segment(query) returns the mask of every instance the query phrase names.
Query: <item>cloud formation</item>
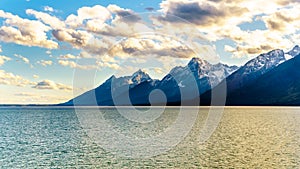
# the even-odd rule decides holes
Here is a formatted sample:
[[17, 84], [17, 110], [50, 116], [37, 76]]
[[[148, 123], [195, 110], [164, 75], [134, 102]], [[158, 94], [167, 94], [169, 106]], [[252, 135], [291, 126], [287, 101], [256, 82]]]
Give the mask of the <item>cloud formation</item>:
[[79, 59], [80, 57], [72, 55], [73, 54], [65, 54], [67, 55], [63, 55], [59, 56], [59, 59], [65, 59], [63, 60], [74, 59]]
[[65, 23], [56, 17], [43, 12], [39, 12], [32, 9], [27, 9], [25, 14], [32, 15], [39, 20], [47, 25], [49, 25], [51, 28], [56, 30], [57, 29], [62, 29], [66, 27]]
[[101, 24], [104, 24], [105, 21], [111, 17], [111, 15], [109, 11], [104, 7], [100, 5], [96, 5], [92, 7], [82, 7], [77, 10], [77, 15], [72, 14], [68, 16], [66, 20], [66, 24], [73, 28], [77, 28], [81, 26], [83, 26], [84, 23], [82, 22], [86, 22], [86, 25], [94, 25], [95, 23], [99, 24], [98, 27], [101, 27]]
[[73, 90], [72, 86], [65, 85], [60, 83], [55, 83], [54, 81], [48, 80], [44, 80], [40, 82], [39, 82], [34, 86], [33, 87], [33, 88], [40, 89], [56, 90], [72, 91]]
[[11, 60], [12, 59], [6, 56], [0, 55], [0, 66], [1, 66], [6, 62]]
[[44, 6], [43, 10], [44, 8], [44, 11], [48, 12], [46, 11], [50, 12], [54, 12], [54, 9], [52, 7], [48, 6]]
[[54, 63], [50, 60], [41, 60], [37, 62], [39, 64], [45, 67], [48, 66], [50, 66]]
[[14, 56], [22, 60], [24, 63], [29, 64], [30, 64], [30, 60], [28, 58], [18, 54], [14, 54]]
[[[26, 14], [37, 19], [35, 20], [23, 19], [16, 15], [0, 10], [0, 17], [5, 18], [4, 25], [0, 27], [0, 40], [28, 46], [37, 46], [52, 49], [59, 48], [57, 40], [61, 44], [68, 43], [72, 47], [84, 51], [83, 53], [76, 56], [70, 55], [60, 56], [59, 64], [73, 68], [94, 69], [104, 66], [115, 69], [119, 66], [117, 62], [112, 63], [106, 60], [107, 57], [114, 58], [127, 59], [131, 57], [159, 57], [190, 58], [195, 56], [195, 52], [201, 55], [214, 55], [198, 41], [206, 40], [215, 42], [219, 40], [226, 39], [233, 41], [233, 46], [225, 46], [225, 51], [232, 53], [233, 57], [237, 58], [256, 55], [274, 48], [289, 48], [296, 42], [300, 42], [297, 39], [299, 33], [300, 25], [299, 1], [295, 0], [272, 0], [268, 1], [252, 0], [191, 0], [187, 1], [173, 0], [165, 0], [160, 3], [160, 14], [150, 15], [141, 15], [130, 9], [122, 8], [116, 5], [110, 5], [106, 6], [97, 5], [89, 7], [85, 6], [80, 8], [73, 14], [71, 14], [64, 19], [56, 16], [52, 13], [54, 9], [48, 6], [43, 7], [45, 12], [38, 11], [31, 9], [27, 9]], [[98, 59], [98, 65], [79, 65], [73, 61], [65, 61], [71, 59], [84, 58], [86, 51], [91, 56]], [[247, 23], [255, 25], [257, 21], [265, 25], [267, 29], [243, 30], [240, 25]], [[149, 36], [146, 38], [142, 37], [149, 32], [160, 34], [162, 37]], [[168, 35], [174, 39], [164, 37], [163, 35]], [[147, 10], [154, 11], [153, 7]], [[190, 49], [196, 49], [199, 51], [194, 51]]]
[[[287, 38], [292, 34], [299, 31], [299, 1], [293, 0], [272, 0], [268, 1], [250, 0], [240, 0], [234, 1], [230, 0], [218, 1], [193, 0], [189, 1], [169, 0], [164, 0], [160, 5], [163, 15], [154, 17], [154, 20], [162, 25], [171, 25], [170, 28], [178, 29], [175, 27], [190, 27], [191, 24], [197, 27], [201, 31], [205, 33], [210, 40], [215, 41], [227, 38], [236, 43], [235, 50], [230, 50], [233, 54], [234, 57], [253, 56], [269, 50], [272, 48], [281, 48], [285, 49], [290, 48], [292, 44], [291, 40]], [[262, 21], [266, 25], [267, 29], [247, 30], [241, 30], [239, 25], [243, 23], [248, 23], [255, 25], [257, 21]]]
[[59, 60], [58, 63], [63, 66], [68, 67], [75, 69], [81, 69], [85, 70], [98, 69], [97, 65], [80, 65], [73, 61], [65, 60]]
[[5, 12], [2, 10], [0, 10], [0, 18], [4, 18], [5, 20], [5, 25], [1, 26], [0, 29], [0, 40], [6, 42], [10, 42], [22, 45], [29, 46], [37, 46], [45, 48], [53, 49], [58, 48], [58, 44], [54, 41], [53, 40], [49, 40], [46, 34], [51, 28], [38, 21], [34, 20], [24, 19], [10, 13]]
[[6, 72], [5, 70], [0, 70], [0, 84], [7, 85], [17, 86], [22, 87], [29, 85], [35, 85], [36, 83], [26, 79], [21, 76], [13, 74], [13, 73]]

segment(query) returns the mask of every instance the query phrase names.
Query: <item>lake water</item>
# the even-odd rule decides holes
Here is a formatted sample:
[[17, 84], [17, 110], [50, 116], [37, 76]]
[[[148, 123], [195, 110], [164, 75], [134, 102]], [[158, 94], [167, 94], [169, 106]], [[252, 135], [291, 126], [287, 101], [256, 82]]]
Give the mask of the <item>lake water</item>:
[[[113, 150], [115, 143], [113, 139], [117, 142], [123, 142], [114, 134], [119, 132], [128, 137], [140, 140], [154, 136], [158, 136], [170, 127], [175, 124], [180, 112], [177, 108], [168, 108], [155, 119], [147, 123], [134, 122], [125, 118], [115, 109], [105, 108], [101, 109], [93, 108], [80, 109], [96, 120], [100, 111], [102, 120], [87, 122], [74, 109], [68, 108], [0, 108], [0, 168], [117, 168], [300, 168], [300, 108], [242, 107], [238, 108], [228, 107], [224, 112], [221, 120], [215, 131], [205, 143], [199, 143], [198, 138], [208, 116], [208, 108], [199, 108], [200, 110], [194, 124], [185, 124], [193, 126], [189, 132], [181, 128], [177, 129], [178, 133], [188, 133], [176, 144], [172, 143], [170, 149], [166, 150], [161, 147], [154, 156], [137, 158], [128, 157], [120, 152]], [[86, 130], [97, 122], [104, 122], [112, 129], [102, 128], [98, 129], [102, 135], [94, 137]], [[125, 140], [122, 148], [131, 152], [144, 154], [149, 152], [136, 152], [143, 149], [131, 150], [134, 145], [128, 146]], [[186, 112], [187, 119], [192, 115]], [[94, 140], [98, 137], [103, 140]]]

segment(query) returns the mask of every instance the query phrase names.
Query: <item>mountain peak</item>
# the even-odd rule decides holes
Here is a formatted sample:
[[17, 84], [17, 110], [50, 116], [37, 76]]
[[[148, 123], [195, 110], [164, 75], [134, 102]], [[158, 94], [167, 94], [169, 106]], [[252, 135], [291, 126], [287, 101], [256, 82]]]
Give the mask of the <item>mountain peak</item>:
[[194, 71], [199, 71], [201, 69], [206, 69], [206, 67], [210, 65], [207, 61], [200, 58], [199, 58], [193, 57], [195, 58], [192, 58], [188, 64], [188, 67], [192, 70], [190, 71], [196, 72]]
[[300, 49], [299, 45], [295, 45], [297, 46], [294, 46], [294, 48], [288, 52], [286, 53], [289, 55], [293, 57], [294, 57], [300, 54]]
[[115, 79], [116, 79], [116, 76], [114, 75], [110, 76], [105, 82], [110, 82]]
[[188, 65], [197, 64], [205, 64], [208, 62], [200, 58], [194, 57], [193, 57], [188, 64]]
[[133, 74], [131, 78], [131, 81], [136, 84], [138, 84], [142, 82], [151, 80], [151, 78], [146, 72], [141, 69], [140, 69], [134, 73]]

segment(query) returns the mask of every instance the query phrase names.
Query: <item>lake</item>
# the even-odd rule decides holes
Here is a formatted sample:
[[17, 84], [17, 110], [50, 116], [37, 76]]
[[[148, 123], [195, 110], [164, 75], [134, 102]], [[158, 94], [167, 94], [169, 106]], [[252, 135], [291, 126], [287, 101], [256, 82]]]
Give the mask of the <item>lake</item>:
[[112, 108], [40, 108], [0, 108], [0, 168], [106, 168], [300, 168], [300, 108], [284, 107], [226, 107], [220, 120], [210, 138], [204, 142], [199, 142], [199, 136], [207, 121], [209, 107], [200, 107], [195, 117], [194, 110], [185, 109], [184, 114], [177, 108], [167, 108], [161, 112], [152, 112], [151, 117], [147, 117], [147, 108], [139, 108], [144, 119], [134, 117], [127, 113], [129, 109], [123, 108], [123, 115], [119, 110]]

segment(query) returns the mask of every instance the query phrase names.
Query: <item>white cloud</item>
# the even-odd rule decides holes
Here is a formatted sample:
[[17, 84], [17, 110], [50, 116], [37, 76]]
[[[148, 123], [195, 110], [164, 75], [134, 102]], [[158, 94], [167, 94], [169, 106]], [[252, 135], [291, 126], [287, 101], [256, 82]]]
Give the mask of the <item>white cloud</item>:
[[266, 24], [269, 30], [273, 31], [277, 31], [277, 33], [282, 34], [282, 33], [286, 34], [290, 34], [300, 29], [300, 14], [299, 7], [300, 9], [300, 4], [296, 5], [294, 5], [294, 6], [290, 8], [286, 8], [280, 9], [273, 13], [272, 14], [261, 17], [261, 18]]
[[120, 69], [120, 66], [118, 64], [114, 63], [104, 62], [102, 61], [98, 61], [97, 64], [99, 67], [100, 68], [108, 67], [109, 68], [116, 70]]
[[121, 37], [129, 37], [136, 36], [140, 33], [147, 32], [153, 32], [153, 29], [146, 25], [141, 16], [133, 11], [129, 9], [125, 9], [120, 7], [116, 5], [109, 5], [107, 8], [111, 13], [114, 17], [113, 18], [110, 22], [109, 24], [104, 24], [101, 26], [96, 22], [90, 22], [90, 24], [87, 24], [87, 30], [98, 34], [101, 35], [109, 36], [114, 37], [120, 36]]
[[30, 64], [30, 60], [27, 58], [23, 56], [18, 54], [14, 54], [14, 56], [22, 60], [24, 63], [29, 64]]
[[69, 67], [75, 69], [80, 69], [87, 70], [94, 69], [98, 69], [98, 66], [96, 65], [80, 65], [73, 61], [65, 60], [59, 60], [58, 63], [63, 66]]
[[48, 51], [47, 49], [46, 54], [51, 55], [52, 52], [49, 50]]
[[143, 57], [162, 57], [169, 56], [177, 58], [190, 58], [196, 55], [194, 51], [185, 44], [174, 39], [168, 37], [154, 36], [149, 36], [151, 37], [141, 38], [128, 38], [113, 46], [108, 52], [110, 56], [117, 56], [125, 58], [132, 57], [134, 57], [133, 56], [142, 58]]
[[39, 82], [34, 86], [33, 87], [33, 88], [40, 89], [56, 90], [72, 91], [71, 90], [73, 89], [72, 86], [65, 85], [60, 83], [55, 83], [54, 81], [48, 80], [44, 80], [40, 82]]
[[0, 53], [2, 53], [2, 46], [0, 44]]
[[[251, 57], [274, 48], [290, 48], [292, 44], [291, 40], [286, 37], [299, 30], [299, 10], [300, 5], [299, 1], [293, 0], [277, 0], [263, 1], [257, 0], [217, 1], [195, 0], [187, 1], [167, 0], [160, 3], [161, 11], [164, 15], [156, 17], [153, 17], [155, 23], [166, 29], [165, 25], [169, 26], [168, 30], [177, 31], [177, 29], [185, 29], [185, 27], [191, 28], [193, 25], [201, 31], [205, 33], [209, 40], [214, 41], [226, 38], [233, 40], [237, 45], [230, 50], [227, 45], [226, 50], [234, 51], [233, 54], [234, 57], [242, 57], [247, 56]], [[245, 31], [240, 29], [239, 24], [244, 23], [256, 24], [251, 22], [255, 22], [258, 19], [264, 21], [267, 27], [267, 30], [255, 30]], [[195, 35], [186, 30], [188, 36], [193, 37]], [[175, 18], [174, 15], [179, 17], [183, 19]]]
[[0, 84], [9, 85], [18, 86], [23, 87], [29, 85], [35, 85], [36, 83], [26, 79], [21, 76], [13, 74], [13, 73], [6, 72], [5, 70], [0, 70]]
[[64, 59], [65, 60], [72, 59], [76, 59], [80, 58], [80, 57], [72, 55], [73, 54], [65, 54], [67, 55], [63, 55], [59, 56], [59, 59]]
[[35, 79], [38, 79], [40, 77], [37, 75], [33, 75], [34, 80]]
[[48, 6], [44, 6], [43, 10], [44, 8], [44, 11], [53, 12], [54, 12], [54, 9], [52, 7]]
[[48, 40], [47, 34], [45, 33], [52, 29], [51, 28], [38, 21], [34, 20], [30, 20], [21, 18], [19, 16], [11, 14], [3, 11], [4, 10], [0, 10], [0, 18], [4, 18], [5, 20], [5, 25], [0, 27], [0, 40], [4, 41], [5, 42], [10, 42], [22, 45], [29, 46], [36, 46], [53, 49], [58, 48], [58, 44], [52, 40]]
[[11, 60], [12, 59], [6, 56], [0, 55], [0, 66], [1, 66], [6, 62]]
[[84, 21], [88, 24], [86, 25], [92, 25], [95, 23], [99, 24], [98, 27], [101, 27], [102, 23], [103, 25], [105, 21], [111, 17], [111, 15], [109, 11], [104, 7], [99, 5], [96, 5], [92, 7], [82, 7], [77, 10], [77, 15], [72, 14], [68, 16], [65, 22], [67, 22], [65, 23], [71, 27], [76, 28], [82, 26]]
[[53, 30], [52, 33], [55, 38], [60, 41], [68, 42], [68, 43], [72, 44], [73, 47], [78, 48], [82, 48], [88, 45], [89, 42], [92, 38], [94, 36], [86, 31], [81, 30], [65, 29], [61, 29], [59, 30]]
[[[5, 19], [4, 24], [0, 29], [0, 40], [30, 46], [36, 46], [45, 47], [50, 49], [58, 47], [59, 44], [45, 34], [51, 31], [54, 38], [59, 41], [69, 43], [73, 47], [84, 51], [78, 56], [71, 55], [59, 56], [59, 64], [73, 68], [90, 69], [98, 69], [103, 67], [107, 67], [117, 69], [119, 65], [115, 59], [117, 57], [122, 59], [135, 58], [142, 60], [148, 57], [158, 57], [189, 58], [197, 56], [210, 55], [215, 59], [219, 59], [213, 48], [209, 48], [197, 42], [203, 40], [215, 41], [227, 38], [233, 41], [235, 45], [231, 46], [224, 46], [224, 50], [232, 53], [234, 57], [238, 58], [246, 56], [251, 57], [274, 48], [289, 48], [295, 43], [299, 33], [300, 25], [299, 1], [295, 0], [272, 0], [268, 1], [252, 0], [226, 0], [222, 1], [204, 0], [191, 0], [187, 1], [173, 0], [163, 0], [160, 5], [160, 11], [162, 15], [140, 15], [130, 9], [122, 8], [116, 5], [109, 5], [106, 7], [99, 5], [88, 7], [85, 6], [78, 9], [76, 14], [71, 14], [64, 20], [50, 13], [36, 11], [32, 9], [25, 10], [28, 15], [33, 15], [37, 20], [24, 19], [12, 14], [0, 10], [0, 17]], [[249, 23], [257, 21], [262, 21], [266, 24], [267, 30], [250, 30], [244, 31], [238, 25], [246, 22]], [[66, 61], [70, 59], [84, 58], [86, 56], [98, 59], [97, 65], [80, 65], [72, 61]], [[151, 36], [144, 37], [145, 32], [154, 32], [162, 36]], [[52, 8], [47, 6], [43, 9], [48, 12], [56, 11]], [[146, 23], [144, 18], [149, 17], [151, 23]], [[204, 32], [205, 36], [204, 35], [198, 32]]]
[[40, 60], [42, 61], [38, 61], [37, 63], [45, 67], [48, 66], [52, 65], [53, 62], [50, 60]]
[[32, 9], [27, 9], [26, 12], [26, 14], [35, 16], [36, 18], [40, 20], [44, 23], [50, 26], [51, 28], [56, 29], [61, 29], [65, 28], [65, 23], [56, 17], [43, 12], [39, 12]]

